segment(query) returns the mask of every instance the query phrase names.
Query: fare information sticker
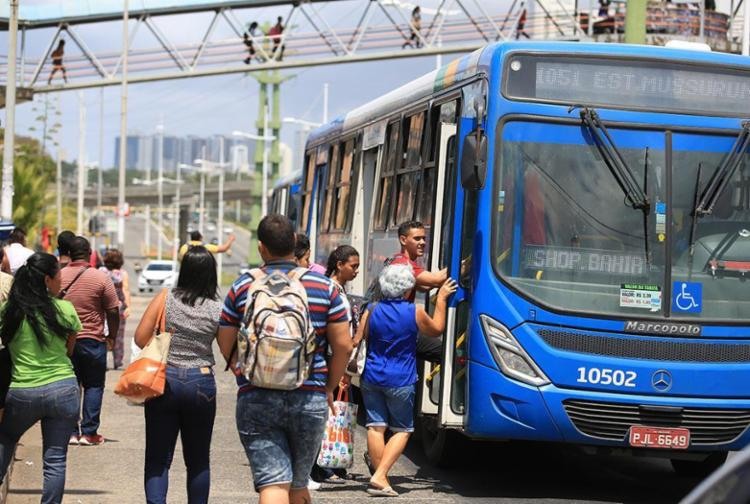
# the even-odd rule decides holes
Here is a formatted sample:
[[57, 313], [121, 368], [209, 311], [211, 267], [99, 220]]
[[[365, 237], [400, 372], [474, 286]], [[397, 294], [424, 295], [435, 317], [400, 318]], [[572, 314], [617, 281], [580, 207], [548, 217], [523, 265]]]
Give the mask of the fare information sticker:
[[658, 311], [661, 309], [662, 297], [661, 287], [654, 284], [645, 284], [623, 283], [620, 289], [620, 307], [640, 309], [654, 311]]

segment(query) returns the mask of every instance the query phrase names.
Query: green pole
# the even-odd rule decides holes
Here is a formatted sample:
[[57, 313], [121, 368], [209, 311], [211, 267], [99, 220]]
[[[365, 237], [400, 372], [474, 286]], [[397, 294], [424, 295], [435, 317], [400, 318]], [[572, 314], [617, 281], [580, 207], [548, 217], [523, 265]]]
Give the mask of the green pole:
[[646, 44], [646, 24], [647, 0], [628, 0], [626, 4], [625, 37], [625, 43], [636, 44]]

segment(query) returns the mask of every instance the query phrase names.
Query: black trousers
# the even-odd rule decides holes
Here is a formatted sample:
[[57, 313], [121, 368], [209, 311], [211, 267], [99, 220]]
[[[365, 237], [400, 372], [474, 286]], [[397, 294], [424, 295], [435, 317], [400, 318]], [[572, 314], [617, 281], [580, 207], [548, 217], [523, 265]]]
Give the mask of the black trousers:
[[438, 337], [432, 337], [424, 335], [420, 333], [417, 340], [417, 358], [425, 361], [439, 364], [442, 360], [442, 346], [443, 340], [442, 336]]

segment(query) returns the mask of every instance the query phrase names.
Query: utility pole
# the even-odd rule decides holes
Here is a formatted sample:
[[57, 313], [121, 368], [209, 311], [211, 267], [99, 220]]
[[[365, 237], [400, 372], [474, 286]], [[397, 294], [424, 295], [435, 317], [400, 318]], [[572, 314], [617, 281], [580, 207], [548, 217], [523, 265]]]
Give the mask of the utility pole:
[[85, 151], [86, 117], [86, 111], [83, 91], [79, 91], [79, 148], [77, 174], [77, 220], [76, 235], [83, 235], [84, 223], [84, 217], [83, 213], [84, 209], [84, 194], [86, 178]]
[[329, 89], [329, 84], [324, 82], [323, 95], [323, 124], [328, 124], [328, 111]]
[[176, 183], [174, 217], [174, 242], [173, 247], [172, 260], [176, 262], [178, 259], [178, 254], [180, 246], [180, 215], [181, 177], [181, 169], [182, 163], [177, 163], [176, 172]]
[[123, 9], [122, 58], [122, 78], [121, 97], [120, 132], [120, 152], [118, 182], [118, 229], [117, 238], [118, 248], [124, 252], [125, 232], [125, 223], [124, 219], [125, 199], [126, 169], [127, 127], [127, 92], [128, 58], [129, 37], [128, 28], [128, 0], [123, 0], [124, 5]]
[[0, 197], [0, 218], [4, 221], [11, 221], [13, 212], [14, 154], [15, 114], [16, 94], [16, 66], [18, 23], [18, 0], [10, 0], [10, 12], [8, 40], [8, 63], [5, 101], [6, 105], [6, 121], [4, 133], [4, 151], [2, 181], [2, 193]]
[[626, 9], [625, 30], [625, 43], [636, 44], [646, 44], [646, 24], [647, 0], [628, 0]]

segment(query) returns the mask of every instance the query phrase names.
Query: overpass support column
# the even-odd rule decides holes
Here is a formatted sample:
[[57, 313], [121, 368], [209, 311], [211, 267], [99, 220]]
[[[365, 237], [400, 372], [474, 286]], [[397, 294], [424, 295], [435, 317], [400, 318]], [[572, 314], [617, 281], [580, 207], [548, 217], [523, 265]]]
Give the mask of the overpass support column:
[[625, 43], [636, 44], [646, 44], [646, 24], [647, 0], [628, 0], [626, 8], [625, 33]]

